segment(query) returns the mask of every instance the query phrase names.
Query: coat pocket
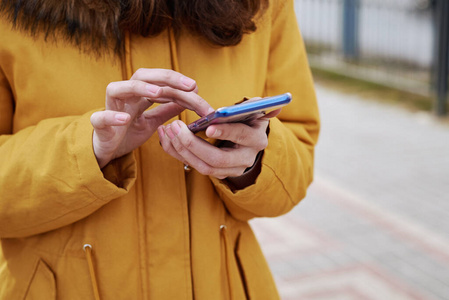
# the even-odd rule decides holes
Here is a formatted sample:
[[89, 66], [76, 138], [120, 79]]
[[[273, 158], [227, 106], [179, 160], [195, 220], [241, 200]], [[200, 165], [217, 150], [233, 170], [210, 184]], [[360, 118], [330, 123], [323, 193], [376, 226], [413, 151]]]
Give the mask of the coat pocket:
[[56, 286], [55, 277], [53, 273], [47, 264], [43, 260], [39, 259], [37, 262], [34, 272], [25, 296], [23, 300], [52, 300], [56, 299]]
[[241, 234], [239, 234], [237, 238], [234, 250], [234, 253], [236, 262], [240, 276], [241, 281], [245, 294], [246, 298], [244, 299], [250, 299], [249, 297], [248, 286], [244, 268], [241, 260], [239, 256], [239, 247]]
[[273, 279], [267, 263], [263, 254], [252, 232], [242, 232], [237, 241], [235, 251], [236, 258], [243, 284], [245, 288], [247, 299], [265, 300], [273, 300], [280, 299]]

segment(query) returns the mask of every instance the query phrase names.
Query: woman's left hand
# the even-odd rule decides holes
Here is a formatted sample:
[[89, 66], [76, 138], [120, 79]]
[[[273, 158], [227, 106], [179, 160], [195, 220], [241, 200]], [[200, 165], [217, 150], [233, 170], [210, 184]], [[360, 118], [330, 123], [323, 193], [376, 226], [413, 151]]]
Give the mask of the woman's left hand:
[[208, 127], [206, 131], [206, 136], [217, 139], [232, 142], [232, 147], [217, 147], [194, 135], [182, 121], [177, 120], [168, 125], [159, 127], [158, 130], [159, 139], [164, 150], [169, 154], [175, 158], [195, 169], [203, 175], [207, 175], [222, 179], [229, 177], [236, 177], [242, 175], [247, 168], [253, 166], [258, 153], [266, 148], [268, 144], [268, 138], [266, 132], [269, 122], [269, 118], [276, 116], [280, 110], [278, 110], [254, 121], [249, 125], [241, 123], [215, 124]]

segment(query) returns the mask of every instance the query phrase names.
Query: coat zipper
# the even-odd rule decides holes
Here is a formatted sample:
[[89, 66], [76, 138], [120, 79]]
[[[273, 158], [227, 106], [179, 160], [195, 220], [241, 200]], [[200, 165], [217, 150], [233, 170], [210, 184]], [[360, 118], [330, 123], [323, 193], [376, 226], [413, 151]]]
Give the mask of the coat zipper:
[[[143, 189], [142, 180], [137, 180], [136, 185], [136, 202], [137, 208], [136, 210], [138, 226], [139, 253], [141, 281], [142, 287], [142, 292], [144, 299], [148, 299], [149, 292], [148, 283], [149, 283], [147, 269], [147, 250], [146, 245], [147, 245], [145, 225], [144, 206], [144, 201], [143, 197], [144, 193]], [[122, 58], [122, 80], [129, 80], [133, 74], [133, 69], [131, 51], [131, 35], [129, 31], [124, 31], [124, 54]], [[138, 164], [138, 177], [142, 178], [141, 153], [140, 147], [134, 151]]]
[[[173, 29], [170, 26], [168, 29], [168, 37], [170, 53], [171, 65], [172, 70], [180, 73], [180, 69], [178, 59], [177, 44], [175, 36]], [[183, 188], [184, 188], [183, 197], [184, 204], [186, 220], [185, 221], [187, 229], [189, 248], [190, 249], [191, 237], [190, 218], [187, 195], [186, 179], [186, 175], [185, 174], [191, 171], [190, 167], [184, 164], [184, 168], [181, 179], [184, 183]], [[189, 263], [190, 277], [191, 299], [195, 299], [194, 291], [194, 287], [192, 267], [192, 255], [191, 250], [189, 250]], [[186, 123], [187, 118], [186, 111], [184, 110], [178, 115], [178, 119]]]

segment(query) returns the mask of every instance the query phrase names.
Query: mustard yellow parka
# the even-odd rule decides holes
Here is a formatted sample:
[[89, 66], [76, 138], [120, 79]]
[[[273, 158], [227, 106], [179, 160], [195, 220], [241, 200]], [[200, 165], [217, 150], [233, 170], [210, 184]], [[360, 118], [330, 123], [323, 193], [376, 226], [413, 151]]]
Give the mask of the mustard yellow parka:
[[[239, 45], [232, 47], [215, 47], [185, 32], [178, 37], [176, 43], [180, 72], [196, 80], [200, 95], [215, 108], [230, 105], [244, 97], [266, 96], [289, 92], [293, 95], [293, 102], [283, 109], [280, 116], [270, 121], [269, 144], [263, 155], [261, 172], [255, 184], [235, 192], [219, 180], [202, 175], [193, 170], [187, 174], [181, 163], [164, 152], [156, 134], [137, 150], [112, 162], [100, 171], [92, 149], [92, 129], [90, 118], [92, 112], [104, 108], [106, 86], [113, 81], [125, 80], [139, 68], [173, 68], [168, 32], [152, 38], [130, 35], [125, 57], [108, 56], [103, 58], [84, 52], [64, 41], [55, 43], [41, 34], [33, 38], [27, 33], [14, 29], [4, 16], [0, 17], [0, 299], [10, 300], [21, 299], [94, 299], [95, 292], [103, 299], [194, 299], [201, 300], [278, 299], [278, 294], [266, 262], [247, 221], [255, 217], [275, 217], [288, 212], [304, 197], [313, 175], [313, 155], [319, 127], [317, 104], [305, 51], [296, 22], [292, 0], [272, 1], [264, 16], [258, 20], [258, 31], [245, 36]], [[187, 124], [199, 117], [189, 110], [183, 117]]]

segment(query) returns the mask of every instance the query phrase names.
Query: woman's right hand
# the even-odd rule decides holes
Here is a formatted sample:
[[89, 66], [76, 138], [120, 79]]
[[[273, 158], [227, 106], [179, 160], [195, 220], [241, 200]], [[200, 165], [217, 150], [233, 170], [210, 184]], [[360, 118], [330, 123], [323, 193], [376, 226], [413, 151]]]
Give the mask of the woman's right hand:
[[[153, 135], [159, 126], [177, 115], [185, 109], [193, 110], [200, 116], [204, 116], [213, 111], [210, 105], [197, 94], [197, 86], [194, 80], [174, 71], [165, 69], [139, 69], [133, 75], [130, 80], [110, 83], [106, 89], [106, 110], [93, 113], [90, 120], [94, 128], [93, 139], [93, 149], [101, 169], [112, 160], [122, 156], [132, 151], [141, 145]], [[147, 110], [153, 103], [162, 103], [155, 108]]]

